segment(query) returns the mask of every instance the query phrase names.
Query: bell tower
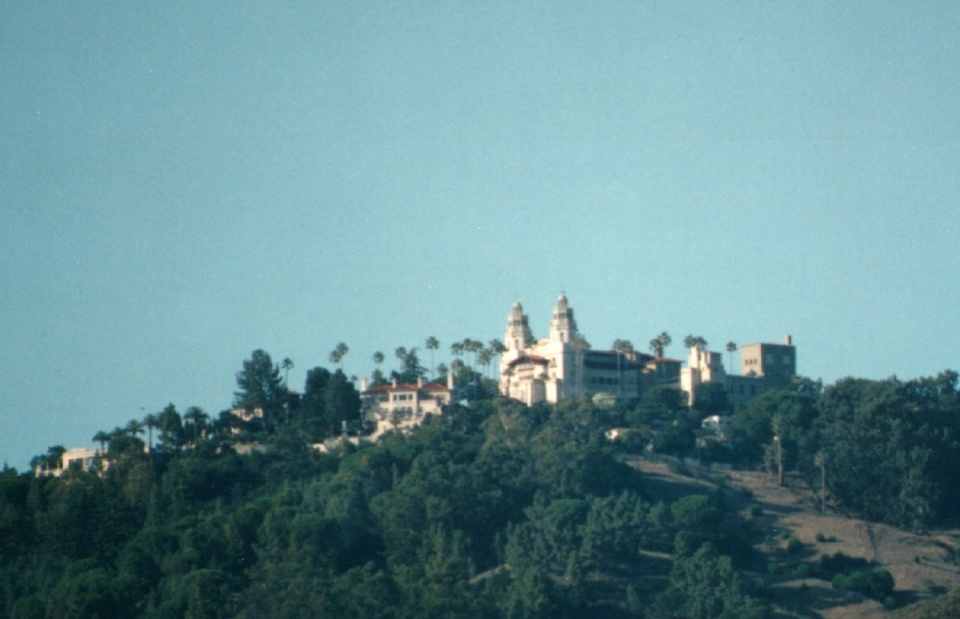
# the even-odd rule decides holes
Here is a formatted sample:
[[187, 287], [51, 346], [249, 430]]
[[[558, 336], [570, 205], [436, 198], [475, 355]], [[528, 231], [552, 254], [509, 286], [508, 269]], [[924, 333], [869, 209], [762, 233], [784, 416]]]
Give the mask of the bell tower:
[[533, 342], [533, 335], [528, 323], [528, 317], [523, 312], [522, 304], [518, 301], [514, 305], [508, 320], [508, 324], [503, 342], [509, 351], [519, 352], [528, 346], [528, 343]]
[[551, 342], [557, 342], [566, 344], [570, 343], [573, 335], [577, 333], [577, 328], [573, 313], [573, 309], [568, 307], [568, 302], [565, 294], [561, 294], [558, 299], [557, 304], [553, 312], [553, 317], [550, 328], [549, 338]]

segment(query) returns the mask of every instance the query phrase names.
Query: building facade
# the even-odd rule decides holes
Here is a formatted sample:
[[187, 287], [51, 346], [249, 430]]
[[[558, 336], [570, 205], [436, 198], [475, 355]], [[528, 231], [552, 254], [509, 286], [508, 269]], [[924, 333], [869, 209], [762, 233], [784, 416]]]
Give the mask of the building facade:
[[658, 384], [676, 384], [679, 378], [681, 362], [634, 351], [591, 350], [578, 329], [574, 314], [565, 295], [561, 294], [553, 311], [548, 336], [539, 340], [534, 338], [528, 318], [519, 302], [515, 303], [508, 318], [504, 341], [506, 349], [501, 355], [499, 389], [501, 394], [531, 405], [541, 402], [555, 403], [561, 400], [585, 395], [608, 394], [624, 399], [639, 397], [645, 385]]
[[784, 344], [757, 343], [741, 346], [741, 375], [728, 374], [723, 364], [722, 353], [691, 346], [685, 368], [681, 361], [634, 351], [590, 350], [580, 332], [566, 296], [561, 294], [553, 310], [548, 336], [539, 340], [535, 338], [521, 303], [515, 303], [509, 316], [503, 341], [506, 349], [501, 355], [499, 390], [501, 394], [531, 405], [541, 402], [555, 403], [563, 399], [603, 393], [627, 400], [638, 397], [650, 386], [659, 385], [678, 389], [685, 393], [688, 404], [693, 405], [697, 386], [701, 384], [719, 384], [725, 387], [731, 409], [742, 405], [769, 389], [789, 385], [796, 373], [796, 351], [789, 335]]
[[391, 383], [369, 387], [366, 378], [361, 380], [361, 413], [364, 423], [372, 428], [372, 434], [367, 437], [371, 440], [376, 440], [384, 433], [394, 430], [407, 433], [413, 428], [420, 425], [428, 415], [440, 415], [444, 406], [451, 402], [453, 387], [453, 376], [448, 374], [447, 384], [426, 383], [421, 376], [415, 384], [399, 384], [395, 378]]

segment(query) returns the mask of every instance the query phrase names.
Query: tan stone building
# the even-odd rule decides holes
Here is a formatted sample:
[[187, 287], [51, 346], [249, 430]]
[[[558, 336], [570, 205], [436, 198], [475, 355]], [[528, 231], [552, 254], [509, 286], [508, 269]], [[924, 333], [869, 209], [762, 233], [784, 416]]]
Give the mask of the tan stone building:
[[687, 395], [689, 404], [694, 404], [694, 392], [697, 385], [704, 383], [721, 383], [726, 386], [728, 403], [734, 409], [748, 402], [768, 390], [789, 385], [796, 374], [796, 350], [792, 342], [792, 337], [787, 335], [783, 344], [767, 343], [756, 343], [743, 345], [739, 348], [741, 359], [741, 371], [739, 375], [726, 373], [723, 367], [721, 353], [702, 350], [695, 347], [691, 349], [687, 367], [681, 371], [681, 388]]

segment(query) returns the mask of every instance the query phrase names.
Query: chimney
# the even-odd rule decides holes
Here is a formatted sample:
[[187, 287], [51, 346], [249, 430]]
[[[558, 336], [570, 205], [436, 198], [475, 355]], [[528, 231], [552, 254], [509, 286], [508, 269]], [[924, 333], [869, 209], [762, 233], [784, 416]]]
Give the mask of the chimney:
[[454, 377], [453, 372], [448, 372], [447, 377], [447, 388], [451, 391], [453, 391], [454, 387]]
[[394, 388], [398, 386], [398, 382], [396, 377], [393, 377], [392, 380], [392, 385]]
[[366, 377], [362, 377], [360, 383], [360, 392], [362, 393], [368, 390], [368, 381]]
[[423, 387], [424, 383], [423, 378], [422, 376], [418, 376], [417, 379], [417, 385], [418, 389]]
[[785, 344], [789, 346], [792, 346], [792, 336], [788, 334], [788, 335], [785, 336]]

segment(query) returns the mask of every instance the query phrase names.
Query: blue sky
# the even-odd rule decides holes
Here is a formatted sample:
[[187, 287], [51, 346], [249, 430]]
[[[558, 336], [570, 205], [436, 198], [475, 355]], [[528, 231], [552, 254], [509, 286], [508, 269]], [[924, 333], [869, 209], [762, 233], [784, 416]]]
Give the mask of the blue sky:
[[713, 347], [795, 337], [800, 373], [832, 382], [844, 376], [915, 378], [958, 367], [960, 133], [960, 11], [954, 3], [689, 2], [399, 3], [53, 3], [0, 3], [0, 319], [1, 457], [19, 468], [51, 445], [90, 446], [93, 434], [173, 404], [202, 407], [213, 416], [230, 405], [241, 363], [256, 347], [295, 362], [290, 385], [301, 389], [306, 369], [324, 364], [338, 341], [350, 346], [343, 368], [352, 375], [372, 372], [372, 354], [438, 337], [444, 362], [453, 340], [502, 337], [510, 307], [518, 297], [528, 310], [535, 335], [545, 335], [556, 296], [565, 290], [585, 336], [598, 349], [622, 337], [641, 347], [663, 329], [675, 336], [668, 353], [680, 358], [685, 334], [703, 335]]

